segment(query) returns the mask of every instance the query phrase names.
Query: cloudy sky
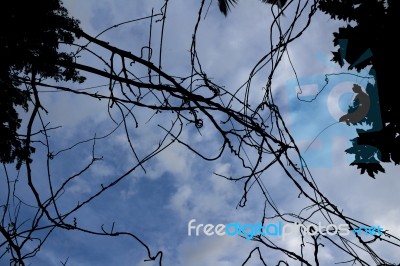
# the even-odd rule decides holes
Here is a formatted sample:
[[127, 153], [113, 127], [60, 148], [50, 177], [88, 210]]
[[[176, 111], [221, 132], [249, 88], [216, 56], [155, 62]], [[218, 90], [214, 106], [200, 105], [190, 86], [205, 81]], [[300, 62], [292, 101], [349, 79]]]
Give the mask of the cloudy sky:
[[[110, 229], [114, 223], [115, 230], [132, 232], [148, 245], [152, 254], [163, 251], [163, 265], [189, 266], [241, 265], [254, 247], [260, 246], [268, 265], [275, 265], [282, 257], [292, 265], [299, 263], [284, 257], [281, 253], [270, 250], [238, 236], [188, 236], [188, 222], [195, 218], [197, 224], [257, 223], [263, 217], [264, 199], [260, 187], [252, 186], [246, 208], [236, 208], [243, 194], [243, 182], [227, 181], [213, 173], [237, 176], [244, 172], [239, 163], [227, 152], [218, 161], [206, 162], [178, 143], [174, 143], [143, 166], [146, 171], [139, 167], [115, 186], [76, 214], [78, 224], [90, 230]], [[346, 68], [341, 69], [330, 60], [333, 49], [332, 34], [342, 23], [332, 21], [325, 15], [317, 13], [305, 33], [288, 47], [290, 58], [302, 87], [304, 99], [313, 95], [325, 84], [325, 74], [345, 73], [339, 76], [332, 77], [321, 95], [312, 103], [297, 100], [296, 94], [299, 90], [295, 74], [286, 55], [275, 73], [272, 90], [282, 114], [305, 157], [317, 185], [324, 194], [347, 215], [372, 225], [379, 225], [394, 235], [400, 235], [400, 229], [397, 224], [400, 183], [394, 166], [385, 164], [386, 173], [377, 175], [376, 179], [360, 174], [356, 168], [348, 166], [353, 158], [343, 153], [350, 145], [349, 139], [356, 136], [354, 128], [341, 123], [334, 124], [345, 111], [354, 96], [350, 88], [354, 82], [366, 87], [367, 79], [353, 76]], [[247, 81], [252, 68], [270, 49], [270, 27], [272, 20], [271, 8], [257, 1], [241, 1], [226, 18], [220, 13], [215, 0], [206, 2], [207, 15], [202, 17], [197, 38], [197, 50], [203, 69], [214, 82], [233, 92]], [[56, 231], [51, 236], [36, 257], [31, 261], [33, 265], [59, 265], [68, 258], [68, 265], [158, 265], [153, 262], [145, 262], [147, 251], [134, 239], [122, 236], [117, 238], [93, 236], [73, 231]], [[119, 122], [122, 116], [113, 108], [108, 114], [106, 102], [65, 93], [52, 93], [42, 89], [42, 101], [49, 113], [44, 120], [62, 128], [51, 132], [51, 147], [54, 152], [61, 151], [79, 141], [106, 135], [116, 127], [110, 116]], [[136, 163], [123, 129], [119, 128], [110, 137], [96, 140], [95, 155], [103, 158], [67, 187], [60, 204], [67, 210], [98, 190], [101, 185], [126, 172]], [[80, 20], [82, 29], [94, 36], [111, 26], [122, 22], [146, 17], [159, 11], [163, 4], [161, 0], [65, 0], [64, 5], [72, 16]], [[163, 43], [163, 71], [175, 76], [190, 76], [190, 48], [200, 1], [169, 0]], [[131, 142], [139, 157], [154, 149], [165, 133], [158, 125], [169, 126], [172, 118], [167, 114], [155, 115], [152, 110], [135, 109], [139, 127], [130, 130]], [[306, 204], [280, 167], [274, 167], [261, 177], [276, 205], [284, 212], [299, 212]], [[149, 49], [141, 49], [148, 44], [150, 19], [143, 19], [109, 30], [98, 38], [138, 55], [143, 52], [146, 57]], [[52, 162], [52, 175], [57, 183], [78, 172], [91, 161], [93, 142], [89, 141], [70, 150], [60, 153]], [[221, 139], [206, 123], [200, 131], [186, 125], [180, 138], [212, 157], [218, 152]], [[262, 98], [269, 68], [265, 66], [252, 80], [250, 101], [256, 103]], [[330, 245], [320, 249], [320, 265], [332, 265], [336, 262], [348, 259]], [[87, 75], [88, 79], [84, 84], [72, 85], [76, 90], [107, 84], [107, 80]], [[44, 162], [37, 159], [34, 164], [38, 187], [43, 182], [43, 193], [49, 193], [40, 176], [45, 174]], [[299, 251], [298, 237], [276, 240], [286, 248]], [[377, 248], [388, 261], [400, 261], [400, 256], [384, 246]], [[153, 21], [152, 46], [158, 47], [162, 24]], [[82, 62], [103, 68], [100, 61], [88, 53], [82, 53]], [[280, 19], [284, 28], [292, 21], [293, 4]], [[256, 255], [245, 265], [261, 265]], [[110, 55], [93, 46], [107, 61]], [[158, 49], [154, 49], [154, 61], [158, 62]], [[45, 150], [38, 149], [36, 156], [45, 155]], [[306, 14], [299, 20], [299, 25], [304, 25]], [[367, 70], [359, 76], [369, 77]], [[97, 87], [100, 93], [108, 87]], [[366, 255], [365, 260], [374, 263]]]

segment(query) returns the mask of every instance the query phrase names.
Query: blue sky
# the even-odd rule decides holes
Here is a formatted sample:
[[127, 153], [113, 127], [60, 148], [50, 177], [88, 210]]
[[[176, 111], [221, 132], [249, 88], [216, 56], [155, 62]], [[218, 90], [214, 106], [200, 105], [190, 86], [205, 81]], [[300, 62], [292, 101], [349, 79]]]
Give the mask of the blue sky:
[[[224, 237], [187, 236], [187, 224], [193, 218], [199, 223], [227, 224], [236, 221], [243, 223], [256, 223], [262, 218], [264, 203], [263, 195], [257, 186], [252, 187], [246, 208], [236, 208], [243, 192], [243, 182], [230, 182], [212, 173], [237, 176], [244, 172], [240, 164], [230, 153], [225, 153], [218, 161], [206, 162], [181, 145], [175, 142], [160, 154], [144, 164], [145, 171], [139, 167], [111, 189], [76, 214], [78, 224], [91, 230], [110, 229], [115, 221], [114, 229], [134, 233], [148, 245], [153, 255], [160, 250], [164, 251], [163, 265], [184, 266], [241, 265], [257, 243], [238, 237]], [[312, 105], [296, 100], [295, 74], [285, 55], [274, 76], [273, 91], [277, 103], [302, 151], [317, 137], [305, 155], [311, 171], [321, 191], [348, 215], [371, 224], [378, 224], [395, 235], [400, 235], [400, 229], [397, 224], [399, 195], [395, 193], [400, 188], [396, 168], [385, 164], [386, 173], [378, 175], [376, 180], [360, 174], [356, 168], [347, 166], [352, 159], [343, 152], [350, 146], [349, 138], [356, 136], [354, 128], [341, 123], [328, 128], [318, 137], [319, 133], [338, 119], [352, 99], [351, 83], [359, 83], [365, 86], [365, 81], [345, 74], [332, 80]], [[203, 69], [214, 82], [234, 92], [248, 79], [250, 71], [260, 58], [269, 51], [269, 28], [272, 20], [271, 9], [258, 1], [241, 1], [226, 18], [221, 15], [214, 0], [199, 29], [197, 47]], [[116, 238], [91, 236], [73, 231], [56, 231], [51, 236], [36, 257], [31, 261], [33, 265], [59, 265], [68, 258], [68, 265], [158, 265], [146, 261], [146, 250], [134, 240], [124, 236]], [[62, 150], [78, 141], [106, 135], [114, 129], [115, 125], [106, 111], [106, 102], [64, 93], [41, 92], [42, 101], [49, 113], [43, 119], [63, 128], [51, 132], [51, 144], [54, 152]], [[315, 84], [324, 84], [325, 74], [347, 72], [346, 68], [341, 69], [330, 61], [333, 33], [341, 23], [329, 20], [327, 16], [317, 13], [307, 31], [287, 48], [300, 81], [305, 81], [304, 93], [315, 93]], [[118, 128], [110, 137], [96, 140], [95, 155], [104, 157], [66, 188], [59, 206], [67, 210], [99, 189], [101, 185], [123, 174], [136, 163], [128, 144], [123, 128]], [[171, 75], [186, 76], [190, 74], [190, 49], [192, 32], [196, 23], [199, 1], [171, 0], [168, 9], [163, 50], [163, 70]], [[64, 4], [71, 15], [81, 21], [81, 27], [92, 36], [115, 24], [150, 15], [153, 7], [155, 14], [162, 7], [162, 1], [94, 0], [65, 0]], [[165, 132], [158, 125], [169, 126], [174, 116], [166, 112], [153, 117], [154, 111], [136, 108], [135, 113], [140, 127], [135, 128], [133, 119], [128, 120], [131, 143], [140, 158], [154, 149]], [[298, 213], [306, 204], [280, 167], [274, 165], [262, 179], [273, 199], [282, 211]], [[149, 19], [117, 27], [99, 36], [114, 46], [140, 54], [141, 48], [148, 43]], [[78, 172], [90, 162], [94, 142], [90, 141], [62, 153], [51, 161], [55, 184]], [[208, 155], [216, 155], [222, 141], [210, 124], [205, 124], [200, 133], [191, 125], [185, 126], [180, 138]], [[257, 73], [251, 84], [251, 103], [256, 104], [263, 96], [268, 71], [268, 66]], [[339, 252], [328, 245], [321, 249], [320, 265], [331, 265], [342, 258]], [[44, 161], [34, 160], [35, 180], [43, 193], [49, 193], [45, 178]], [[107, 84], [106, 80], [88, 75], [88, 81], [80, 85], [72, 85], [77, 89]], [[269, 266], [283, 257], [280, 253], [261, 248]], [[299, 240], [294, 237], [277, 243], [298, 251]], [[384, 246], [377, 248], [389, 259], [400, 261], [399, 256]], [[160, 23], [153, 23], [153, 43], [156, 48], [160, 35]], [[80, 60], [86, 64], [99, 65], [98, 60], [86, 53]], [[284, 26], [291, 21], [291, 6], [280, 20]], [[115, 107], [109, 111], [117, 122], [122, 118]], [[29, 201], [31, 196], [21, 184], [21, 194]], [[247, 265], [261, 265], [253, 257]], [[36, 154], [37, 158], [46, 153], [40, 147]], [[23, 216], [29, 217], [31, 211], [26, 207]], [[158, 51], [154, 49], [154, 60], [158, 62]], [[97, 50], [108, 59], [104, 51]], [[108, 90], [101, 86], [97, 91]], [[136, 71], [145, 73], [143, 68]]]

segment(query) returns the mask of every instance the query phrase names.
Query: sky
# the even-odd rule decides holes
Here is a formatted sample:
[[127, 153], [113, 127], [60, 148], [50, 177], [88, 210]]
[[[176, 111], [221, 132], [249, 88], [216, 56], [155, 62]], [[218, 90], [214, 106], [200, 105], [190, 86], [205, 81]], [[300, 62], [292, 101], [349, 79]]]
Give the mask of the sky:
[[[283, 258], [293, 265], [300, 264], [277, 252], [238, 236], [188, 236], [188, 222], [195, 218], [194, 225], [203, 224], [258, 223], [263, 217], [264, 199], [259, 186], [252, 187], [246, 207], [236, 208], [243, 194], [243, 183], [225, 180], [213, 173], [237, 176], [244, 172], [239, 162], [228, 152], [218, 160], [209, 162], [201, 159], [179, 143], [174, 143], [142, 166], [145, 170], [138, 167], [111, 189], [79, 211], [75, 216], [79, 225], [90, 230], [112, 229], [131, 232], [148, 245], [152, 254], [163, 251], [163, 265], [215, 266], [242, 265], [253, 248], [259, 246], [268, 265], [274, 265]], [[288, 52], [295, 71], [285, 55], [274, 76], [272, 90], [277, 105], [302, 152], [320, 190], [347, 215], [373, 225], [379, 225], [394, 235], [400, 235], [400, 229], [397, 224], [400, 183], [395, 165], [384, 165], [386, 172], [373, 179], [348, 165], [353, 159], [343, 151], [350, 147], [349, 139], [356, 136], [355, 128], [341, 123], [336, 123], [353, 99], [352, 84], [357, 83], [365, 88], [368, 78], [354, 77], [354, 73], [331, 62], [333, 33], [342, 23], [317, 12], [306, 32], [289, 46]], [[60, 208], [67, 210], [97, 191], [101, 185], [124, 173], [136, 163], [122, 126], [109, 137], [96, 140], [94, 151], [92, 140], [68, 150], [62, 150], [80, 141], [107, 135], [116, 127], [113, 119], [120, 122], [121, 116], [116, 107], [107, 112], [107, 102], [65, 93], [54, 93], [41, 88], [41, 100], [49, 113], [42, 118], [53, 126], [63, 126], [51, 132], [50, 144], [54, 152], [61, 151], [51, 162], [53, 183], [57, 184], [84, 168], [91, 161], [92, 152], [101, 159], [67, 187], [60, 201]], [[216, 1], [206, 1], [207, 15], [202, 17], [197, 38], [197, 50], [203, 69], [213, 81], [232, 92], [246, 82], [253, 67], [270, 49], [269, 39], [272, 16], [270, 7], [255, 1], [240, 1], [226, 18], [219, 12]], [[32, 265], [59, 265], [68, 259], [67, 265], [157, 265], [157, 262], [145, 262], [148, 253], [136, 240], [125, 236], [113, 237], [93, 236], [74, 231], [55, 230], [37, 255], [30, 261]], [[64, 4], [71, 16], [80, 20], [82, 29], [93, 36], [118, 23], [149, 16], [153, 10], [158, 13], [164, 1], [158, 0], [84, 0], [65, 0]], [[190, 76], [190, 48], [200, 1], [169, 0], [163, 43], [163, 71], [175, 76]], [[154, 115], [154, 111], [136, 108], [135, 113], [139, 127], [135, 128], [133, 119], [128, 120], [131, 143], [139, 157], [154, 149], [165, 134], [159, 125], [167, 127], [172, 123], [173, 115], [166, 113]], [[148, 44], [150, 19], [145, 19], [115, 27], [98, 37], [116, 47], [148, 57], [148, 49], [141, 49]], [[306, 204], [280, 167], [275, 166], [261, 177], [275, 203], [282, 211], [298, 213]], [[209, 123], [200, 130], [185, 124], [180, 138], [210, 157], [218, 153], [221, 139]], [[49, 193], [45, 178], [46, 173], [45, 162], [39, 159], [47, 152], [39, 147], [33, 164], [35, 182], [44, 195]], [[250, 103], [257, 103], [262, 98], [268, 73], [268, 66], [259, 71], [252, 81]], [[320, 265], [331, 265], [347, 258], [330, 244], [320, 249]], [[338, 76], [329, 76], [329, 83], [313, 103], [297, 100], [298, 87], [296, 74], [301, 85], [305, 100], [325, 85], [325, 74], [345, 73]], [[76, 90], [107, 84], [106, 80], [84, 73], [88, 78], [85, 83], [72, 85]], [[299, 238], [292, 236], [276, 241], [289, 249], [299, 251]], [[377, 248], [389, 261], [400, 261], [399, 254], [383, 244]], [[161, 23], [153, 22], [152, 40], [154, 48], [159, 46]], [[98, 59], [84, 52], [79, 60], [87, 64], [102, 67]], [[281, 22], [285, 28], [292, 19], [294, 4], [286, 10]], [[33, 199], [26, 186], [20, 185], [18, 193], [28, 201]], [[33, 212], [28, 208], [23, 208], [22, 218], [28, 218]], [[245, 265], [261, 265], [256, 255]], [[111, 56], [93, 45], [93, 49], [107, 59]], [[153, 60], [158, 63], [158, 49], [154, 49]], [[137, 67], [137, 73], [146, 75], [146, 70]], [[370, 76], [366, 70], [358, 74], [364, 77]], [[97, 87], [100, 93], [108, 87]], [[305, 16], [298, 23], [304, 26]], [[364, 258], [372, 264], [371, 258]]]

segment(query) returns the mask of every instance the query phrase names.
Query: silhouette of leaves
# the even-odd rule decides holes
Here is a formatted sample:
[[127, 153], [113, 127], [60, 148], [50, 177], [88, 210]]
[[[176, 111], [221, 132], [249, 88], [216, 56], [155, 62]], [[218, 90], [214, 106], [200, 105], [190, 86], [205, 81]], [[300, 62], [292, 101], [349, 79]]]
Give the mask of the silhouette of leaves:
[[[366, 131], [358, 131], [359, 137], [352, 141], [353, 145], [374, 146], [379, 152], [378, 161], [371, 165], [364, 163], [352, 163], [362, 169], [361, 174], [366, 172], [371, 176], [378, 172], [383, 172], [380, 162], [388, 162], [399, 163], [400, 153], [399, 137], [400, 131], [400, 119], [399, 115], [400, 109], [393, 85], [397, 83], [396, 78], [398, 74], [396, 68], [389, 64], [397, 53], [394, 37], [400, 14], [399, 1], [391, 1], [369, 0], [366, 1], [356, 0], [337, 1], [330, 0], [320, 0], [319, 9], [325, 13], [330, 15], [332, 19], [344, 20], [350, 23], [345, 27], [341, 27], [334, 34], [333, 44], [336, 46], [345, 40], [346, 45], [333, 52], [333, 61], [344, 67], [344, 60], [349, 64], [349, 69], [355, 69], [359, 71], [369, 66], [373, 67], [371, 71], [375, 77], [375, 89], [370, 89], [369, 93], [376, 94], [375, 110], [369, 114], [365, 121], [373, 125], [373, 129]], [[361, 158], [367, 156], [357, 153], [362, 153], [364, 149], [355, 148], [351, 150], [355, 156]]]
[[57, 81], [66, 81], [83, 82], [84, 78], [72, 67], [62, 68], [55, 63], [60, 60], [70, 62], [74, 61], [73, 55], [58, 51], [60, 43], [69, 44], [74, 43], [74, 34], [69, 30], [78, 28], [78, 21], [68, 17], [67, 11], [58, 0], [51, 0], [35, 2], [19, 0], [1, 4], [0, 29], [0, 57], [2, 61], [0, 68], [0, 106], [1, 110], [0, 121], [0, 133], [1, 137], [0, 144], [0, 163], [11, 163], [17, 160], [17, 169], [21, 166], [23, 161], [28, 159], [33, 151], [33, 147], [26, 147], [26, 141], [24, 137], [19, 135], [17, 131], [20, 127], [21, 120], [15, 108], [22, 107], [24, 111], [28, 111], [29, 92], [20, 90], [21, 81], [15, 78], [21, 73], [25, 75], [34, 73], [42, 78], [52, 78]]

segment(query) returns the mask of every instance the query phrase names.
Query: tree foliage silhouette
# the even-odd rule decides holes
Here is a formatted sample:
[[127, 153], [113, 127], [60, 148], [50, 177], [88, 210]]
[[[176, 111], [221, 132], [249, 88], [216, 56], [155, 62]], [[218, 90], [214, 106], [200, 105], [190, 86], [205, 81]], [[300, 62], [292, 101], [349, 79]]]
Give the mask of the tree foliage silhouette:
[[11, 163], [17, 160], [17, 169], [23, 161], [29, 159], [30, 153], [34, 151], [33, 147], [26, 146], [26, 137], [17, 134], [21, 121], [15, 108], [19, 107], [28, 112], [28, 99], [33, 94], [29, 91], [18, 88], [23, 82], [16, 77], [23, 75], [37, 76], [43, 79], [52, 78], [56, 81], [66, 81], [83, 82], [84, 78], [79, 75], [74, 68], [66, 67], [60, 67], [56, 62], [63, 61], [70, 63], [74, 60], [72, 54], [59, 51], [59, 43], [72, 44], [74, 40], [74, 36], [69, 29], [78, 29], [78, 21], [68, 17], [68, 13], [59, 0], [43, 1], [36, 2], [20, 0], [1, 3], [0, 30], [0, 56], [2, 61], [0, 68], [0, 105], [1, 111], [0, 122], [0, 162]]
[[[375, 77], [376, 86], [368, 85], [367, 92], [371, 94], [377, 93], [375, 104], [375, 109], [371, 109], [365, 120], [360, 121], [359, 125], [364, 121], [372, 127], [368, 130], [357, 130], [359, 136], [351, 141], [353, 146], [345, 152], [354, 154], [356, 158], [351, 164], [361, 169], [361, 173], [367, 172], [372, 177], [379, 172], [385, 172], [380, 162], [392, 162], [396, 165], [400, 163], [400, 121], [399, 116], [400, 106], [395, 91], [397, 72], [395, 65], [397, 61], [397, 50], [395, 38], [396, 27], [400, 13], [398, 1], [365, 0], [367, 1], [355, 0], [338, 1], [330, 0], [320, 0], [319, 9], [330, 15], [332, 19], [346, 21], [348, 26], [339, 28], [338, 32], [334, 32], [334, 46], [340, 46], [338, 50], [333, 53], [333, 61], [343, 66], [345, 60], [349, 65], [349, 69], [355, 69], [359, 71], [371, 65], [371, 72]], [[376, 117], [377, 113], [381, 117]]]

